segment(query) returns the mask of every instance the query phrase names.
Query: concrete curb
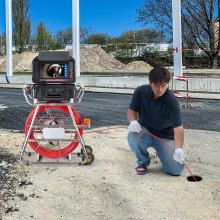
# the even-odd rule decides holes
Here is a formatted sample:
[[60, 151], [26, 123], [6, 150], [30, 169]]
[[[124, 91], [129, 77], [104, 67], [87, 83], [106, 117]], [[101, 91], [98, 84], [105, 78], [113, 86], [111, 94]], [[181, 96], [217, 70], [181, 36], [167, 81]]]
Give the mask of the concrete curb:
[[[102, 92], [109, 93], [128, 94], [133, 94], [134, 90], [134, 88], [124, 88], [106, 87], [95, 87], [85, 86], [85, 91], [92, 92], [97, 92], [104, 93]], [[189, 98], [202, 99], [207, 99], [220, 100], [220, 93], [197, 93], [189, 91]], [[0, 88], [17, 89], [22, 89], [24, 86], [24, 84], [8, 84], [0, 83]], [[184, 92], [180, 92], [179, 95], [184, 98], [186, 95], [186, 93]]]
[[[85, 87], [98, 88], [108, 88], [113, 90], [118, 89], [134, 89], [139, 86], [148, 83], [148, 78], [144, 76], [88, 76], [81, 76], [76, 78], [76, 84], [84, 85]], [[188, 85], [188, 90], [194, 93], [199, 93], [220, 94], [220, 78], [206, 77], [187, 77]], [[20, 75], [16, 75], [10, 78], [9, 79], [12, 84], [18, 84], [22, 85], [27, 84], [32, 84], [32, 74]], [[176, 91], [186, 91], [187, 87], [186, 81], [178, 80], [171, 80], [169, 87]], [[6, 84], [5, 76], [0, 74], [0, 83]]]

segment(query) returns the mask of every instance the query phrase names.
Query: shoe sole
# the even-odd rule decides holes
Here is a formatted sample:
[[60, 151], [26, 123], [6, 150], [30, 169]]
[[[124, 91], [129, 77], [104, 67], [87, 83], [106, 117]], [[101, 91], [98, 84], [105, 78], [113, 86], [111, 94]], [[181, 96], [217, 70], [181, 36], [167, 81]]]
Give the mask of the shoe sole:
[[139, 171], [135, 172], [139, 175], [142, 175], [147, 173], [147, 171], [145, 171], [137, 172]]

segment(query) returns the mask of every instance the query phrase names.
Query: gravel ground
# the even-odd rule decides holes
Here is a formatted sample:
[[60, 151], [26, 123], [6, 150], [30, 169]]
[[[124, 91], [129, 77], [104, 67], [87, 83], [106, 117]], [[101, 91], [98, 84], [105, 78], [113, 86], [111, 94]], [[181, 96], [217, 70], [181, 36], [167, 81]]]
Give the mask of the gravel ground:
[[3, 185], [3, 195], [0, 197], [2, 217], [6, 220], [15, 220], [19, 219], [26, 220], [34, 219], [41, 220], [70, 220], [74, 219], [79, 220], [89, 219], [100, 220], [107, 219], [138, 220], [142, 219], [157, 220], [166, 219], [173, 220], [177, 219], [182, 220], [188, 220], [192, 219], [203, 220], [218, 220], [220, 217], [220, 164], [219, 160], [220, 146], [220, 137], [219, 132], [195, 130], [185, 130], [186, 139], [184, 148], [186, 153], [186, 162], [192, 173], [203, 178], [199, 183], [189, 182], [185, 178], [190, 175], [186, 169], [180, 177], [172, 177], [164, 174], [160, 162], [151, 148], [150, 154], [153, 159], [149, 169], [148, 174], [141, 176], [136, 175], [134, 169], [136, 165], [134, 156], [127, 145], [126, 137], [127, 133], [127, 129], [117, 129], [105, 131], [91, 133], [84, 135], [85, 143], [89, 144], [93, 147], [95, 159], [92, 165], [84, 166], [76, 165], [80, 158], [74, 157], [75, 164], [63, 166], [61, 165], [31, 165], [27, 166], [13, 161], [18, 157], [24, 137], [23, 134], [6, 131], [1, 131], [1, 141], [0, 145], [3, 150], [0, 154], [4, 154], [1, 164], [1, 171], [5, 170], [4, 180], [9, 184]]
[[[220, 121], [219, 117], [220, 103], [216, 100], [192, 100], [190, 109], [185, 108], [185, 100], [179, 100], [182, 107], [183, 122], [186, 129], [186, 136], [185, 147], [188, 165], [193, 173], [203, 177], [203, 181], [196, 183], [187, 182], [186, 178], [189, 174], [186, 169], [181, 177], [174, 178], [163, 174], [161, 165], [153, 151], [150, 152], [153, 159], [147, 175], [137, 176], [134, 171], [135, 163], [134, 157], [127, 145], [126, 137], [127, 129], [120, 129], [91, 133], [84, 135], [85, 143], [90, 143], [94, 150], [95, 162], [90, 166], [57, 166], [53, 165], [27, 166], [19, 162], [18, 158], [24, 138], [23, 130], [25, 119], [33, 108], [25, 104], [21, 89], [1, 89], [0, 96], [0, 185], [1, 189], [0, 200], [0, 219], [10, 220], [15, 219], [37, 219], [41, 220], [60, 219], [127, 219], [131, 220], [140, 219], [193, 219], [220, 219], [220, 205], [220, 165], [219, 161], [220, 145]], [[76, 108], [82, 117], [91, 117], [93, 130], [108, 126], [127, 125], [126, 113], [128, 104], [131, 99], [131, 95], [94, 93], [86, 93], [82, 102]]]

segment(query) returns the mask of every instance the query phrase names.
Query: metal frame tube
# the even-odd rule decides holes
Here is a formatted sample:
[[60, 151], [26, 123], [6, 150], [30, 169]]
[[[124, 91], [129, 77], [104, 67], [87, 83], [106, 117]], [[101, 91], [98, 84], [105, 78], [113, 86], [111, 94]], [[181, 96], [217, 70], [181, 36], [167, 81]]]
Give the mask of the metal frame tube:
[[172, 9], [173, 27], [173, 47], [174, 53], [173, 51], [174, 61], [174, 76], [181, 76], [183, 75], [182, 66], [182, 39], [181, 20], [181, 0], [172, 0]]
[[6, 61], [7, 67], [6, 72], [6, 76], [13, 76], [12, 69], [12, 0], [5, 0], [6, 16]]
[[24, 153], [28, 140], [30, 136], [33, 125], [36, 117], [39, 110], [39, 106], [40, 107], [38, 104], [37, 106], [34, 113], [30, 126], [28, 132], [24, 141], [20, 155], [20, 161], [22, 161], [22, 157]]
[[75, 71], [76, 77], [80, 77], [80, 42], [79, 25], [79, 0], [72, 0], [72, 55], [75, 60]]

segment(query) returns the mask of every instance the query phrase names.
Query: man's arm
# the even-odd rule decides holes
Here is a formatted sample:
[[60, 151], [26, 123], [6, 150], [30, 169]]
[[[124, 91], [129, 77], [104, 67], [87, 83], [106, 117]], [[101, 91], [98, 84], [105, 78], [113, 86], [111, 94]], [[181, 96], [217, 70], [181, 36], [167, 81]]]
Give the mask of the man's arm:
[[174, 128], [174, 139], [176, 147], [183, 147], [184, 141], [184, 130], [183, 126], [179, 126], [179, 127]]
[[137, 120], [137, 112], [133, 110], [129, 109], [128, 110], [127, 115], [128, 119], [130, 122], [134, 120]]

